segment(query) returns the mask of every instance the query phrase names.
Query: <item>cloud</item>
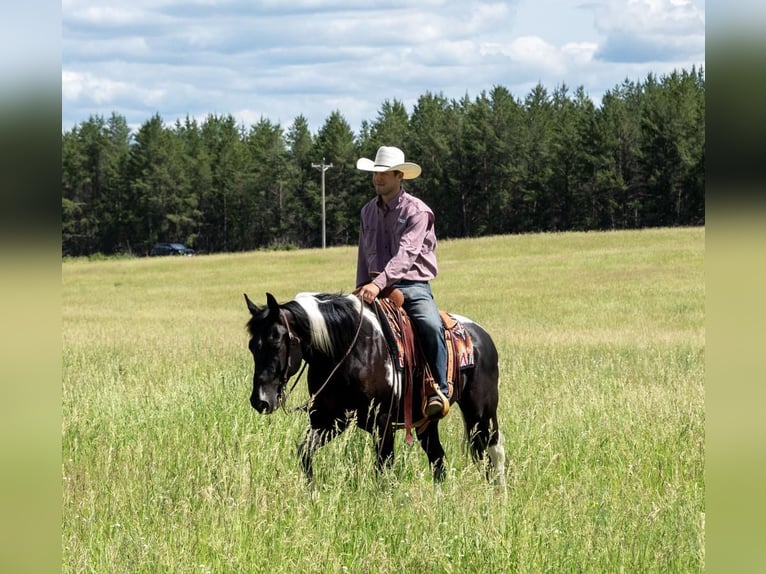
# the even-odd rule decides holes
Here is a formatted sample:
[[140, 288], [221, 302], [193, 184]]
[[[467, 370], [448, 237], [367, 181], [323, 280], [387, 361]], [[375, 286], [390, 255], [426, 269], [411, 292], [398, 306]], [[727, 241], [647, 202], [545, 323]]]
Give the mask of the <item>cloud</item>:
[[704, 12], [689, 0], [609, 0], [603, 4], [603, 9], [597, 12], [595, 22], [598, 29], [608, 34], [620, 32], [645, 33], [650, 35], [663, 34], [695, 34], [704, 30]]
[[[75, 3], [68, 13], [68, 20], [71, 22], [78, 22], [82, 25], [98, 26], [104, 28], [121, 27], [144, 23], [150, 21], [149, 14], [142, 10], [138, 5], [126, 6], [94, 5], [86, 5], [78, 8]], [[68, 3], [64, 1], [64, 7], [66, 10]]]
[[609, 0], [596, 11], [595, 25], [598, 30], [605, 35], [606, 40], [596, 53], [596, 58], [610, 62], [644, 62], [649, 61], [668, 62], [691, 58], [704, 54], [705, 11], [688, 0]]
[[260, 116], [286, 125], [299, 115], [306, 117], [312, 130], [318, 129], [334, 110], [339, 110], [356, 130], [363, 120], [374, 120], [383, 101], [397, 99], [411, 107], [426, 91], [457, 99], [501, 84], [522, 98], [533, 84], [583, 86], [595, 95], [613, 87], [629, 74], [662, 73], [670, 66], [704, 60], [704, 13], [688, 0], [606, 0], [598, 5], [550, 0], [478, 1], [467, 8], [457, 0], [390, 1], [383, 5], [360, 0], [240, 0], [226, 1], [134, 0], [130, 3], [104, 3], [93, 0], [64, 0], [62, 7], [62, 121], [65, 127], [88, 118], [91, 114], [130, 113], [129, 125], [141, 123], [157, 112], [168, 122], [187, 115], [231, 114], [246, 124]]
[[597, 58], [612, 62], [671, 62], [698, 55], [704, 52], [704, 35], [695, 35], [678, 38], [670, 37], [656, 37], [649, 35], [626, 34], [621, 36], [611, 36], [599, 49], [596, 54]]
[[112, 80], [108, 78], [98, 77], [88, 73], [65, 72], [62, 75], [62, 97], [64, 101], [85, 99], [98, 105], [118, 100], [133, 100], [151, 105], [160, 103], [166, 92], [160, 88], [142, 88], [132, 83]]

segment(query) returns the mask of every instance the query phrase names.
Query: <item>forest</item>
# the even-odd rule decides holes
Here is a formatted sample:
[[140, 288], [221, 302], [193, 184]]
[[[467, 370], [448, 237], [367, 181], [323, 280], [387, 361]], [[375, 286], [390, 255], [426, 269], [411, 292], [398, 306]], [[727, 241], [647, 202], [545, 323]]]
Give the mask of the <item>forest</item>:
[[[332, 112], [315, 134], [301, 115], [286, 128], [263, 117], [253, 126], [240, 125], [231, 115], [210, 115], [202, 121], [188, 117], [169, 126], [157, 113], [133, 131], [123, 115], [92, 116], [62, 133], [62, 256], [146, 255], [156, 241], [179, 241], [201, 253], [321, 247], [357, 243], [360, 207], [374, 196], [370, 174], [354, 168], [358, 157], [373, 157], [380, 144], [403, 148], [407, 160], [422, 165], [420, 178], [405, 182], [405, 189], [427, 201], [436, 214], [437, 236], [445, 238], [574, 230], [602, 230], [705, 225], [705, 70], [694, 68], [622, 83], [607, 91], [596, 106], [581, 86], [573, 91], [563, 84], [551, 91], [539, 84], [521, 99], [501, 85], [457, 100], [430, 91], [420, 96], [410, 113], [400, 100], [383, 100], [375, 120], [365, 120], [355, 134], [339, 109]], [[322, 170], [326, 179], [323, 227]]]

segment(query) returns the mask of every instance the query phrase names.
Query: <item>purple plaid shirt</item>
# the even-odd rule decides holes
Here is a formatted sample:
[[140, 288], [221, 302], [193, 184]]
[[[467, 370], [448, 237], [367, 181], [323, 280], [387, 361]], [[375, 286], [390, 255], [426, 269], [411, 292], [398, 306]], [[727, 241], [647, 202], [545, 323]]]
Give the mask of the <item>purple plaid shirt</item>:
[[[431, 209], [421, 200], [400, 189], [399, 194], [386, 205], [377, 197], [368, 202], [361, 210], [361, 224], [359, 240], [356, 288], [371, 281], [381, 289], [403, 280], [428, 281], [436, 277], [438, 271], [435, 251], [437, 242], [434, 227], [434, 215]], [[378, 275], [372, 280], [374, 273]]]

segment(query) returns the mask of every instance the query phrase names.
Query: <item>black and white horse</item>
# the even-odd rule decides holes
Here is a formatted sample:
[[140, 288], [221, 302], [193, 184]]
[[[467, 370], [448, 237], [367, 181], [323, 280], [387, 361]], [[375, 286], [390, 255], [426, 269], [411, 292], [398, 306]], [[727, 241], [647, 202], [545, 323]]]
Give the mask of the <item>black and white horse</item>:
[[[307, 383], [311, 397], [308, 410], [310, 423], [306, 436], [298, 451], [303, 470], [309, 479], [313, 479], [313, 457], [316, 451], [343, 431], [351, 421], [372, 434], [375, 439], [379, 469], [391, 463], [394, 449], [394, 431], [403, 424], [405, 403], [401, 373], [395, 366], [376, 312], [353, 295], [329, 294], [299, 294], [291, 301], [280, 305], [271, 294], [267, 293], [267, 304], [261, 308], [244, 295], [251, 316], [247, 326], [250, 336], [249, 347], [254, 359], [253, 388], [249, 403], [261, 414], [272, 413], [285, 402], [287, 381], [297, 373], [303, 361], [308, 364]], [[466, 318], [454, 315], [469, 333], [473, 342], [474, 366], [462, 371], [453, 399], [460, 405], [472, 457], [479, 462], [489, 453], [488, 477], [504, 485], [504, 451], [497, 421], [498, 391], [498, 357], [496, 348], [489, 334], [478, 324]], [[445, 454], [438, 435], [438, 421], [431, 421], [417, 437], [429, 460], [435, 481], [443, 479], [445, 472]], [[418, 399], [412, 401], [412, 421], [423, 419]]]

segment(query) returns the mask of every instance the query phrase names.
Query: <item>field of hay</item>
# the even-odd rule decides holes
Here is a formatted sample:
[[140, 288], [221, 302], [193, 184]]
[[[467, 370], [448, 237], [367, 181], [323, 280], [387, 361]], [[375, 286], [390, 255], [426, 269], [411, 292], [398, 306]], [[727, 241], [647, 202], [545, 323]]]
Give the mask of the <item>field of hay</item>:
[[[705, 568], [704, 395], [705, 312], [704, 227], [594, 233], [541, 234], [444, 241], [439, 244], [440, 275], [432, 285], [440, 307], [478, 320], [492, 335], [500, 352], [500, 420], [507, 456], [507, 492], [488, 485], [465, 451], [462, 423], [457, 409], [440, 425], [450, 470], [445, 484], [433, 485], [424, 453], [397, 436], [395, 464], [383, 476], [376, 474], [371, 437], [358, 430], [349, 431], [319, 452], [315, 460], [316, 489], [307, 488], [294, 453], [306, 426], [305, 413], [279, 411], [270, 416], [259, 416], [248, 404], [253, 367], [244, 326], [248, 316], [242, 293], [262, 305], [267, 291], [283, 302], [302, 291], [352, 291], [357, 252], [351, 247], [281, 252], [276, 251], [177, 258], [66, 260], [62, 263], [63, 481], [62, 572], [267, 572], [271, 573], [530, 572], [699, 572]], [[300, 383], [288, 406], [298, 406], [307, 396]]]

